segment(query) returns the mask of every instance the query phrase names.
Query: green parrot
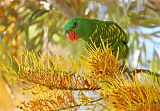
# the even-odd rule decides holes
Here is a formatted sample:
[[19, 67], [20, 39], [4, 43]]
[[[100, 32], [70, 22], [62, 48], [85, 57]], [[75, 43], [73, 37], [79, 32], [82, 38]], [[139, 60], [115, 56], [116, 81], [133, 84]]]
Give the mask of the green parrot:
[[64, 34], [67, 35], [67, 36], [70, 40], [74, 42], [79, 38], [83, 39], [86, 43], [90, 44], [91, 42], [91, 40], [95, 43], [97, 47], [99, 47], [101, 42], [101, 38], [103, 39], [104, 43], [108, 42], [109, 46], [112, 50], [112, 53], [116, 56], [118, 50], [119, 52], [119, 56], [118, 54], [119, 59], [123, 59], [127, 58], [129, 51], [129, 49], [127, 45], [128, 41], [128, 37], [123, 29], [116, 23], [112, 21], [104, 21], [93, 19], [89, 19], [76, 17], [69, 20], [64, 24], [63, 29]]

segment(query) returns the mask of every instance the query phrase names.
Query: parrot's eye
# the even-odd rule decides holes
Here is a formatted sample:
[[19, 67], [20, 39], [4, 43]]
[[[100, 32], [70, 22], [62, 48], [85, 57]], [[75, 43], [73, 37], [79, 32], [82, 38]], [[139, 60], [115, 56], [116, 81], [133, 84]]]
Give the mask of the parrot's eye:
[[75, 28], [76, 27], [78, 26], [78, 22], [74, 22], [73, 24]]

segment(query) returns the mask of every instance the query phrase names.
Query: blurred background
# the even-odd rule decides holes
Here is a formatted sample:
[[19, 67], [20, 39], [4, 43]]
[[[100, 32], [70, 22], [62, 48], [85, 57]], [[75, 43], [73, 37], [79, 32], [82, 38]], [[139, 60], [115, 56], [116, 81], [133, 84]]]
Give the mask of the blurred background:
[[127, 60], [127, 65], [132, 69], [137, 68], [146, 68], [151, 70], [155, 72], [158, 72], [160, 68], [160, 30], [160, 10], [159, 3], [160, 5], [160, 0], [97, 0], [36, 0], [0, 0], [0, 57], [4, 62], [8, 62], [8, 55], [11, 54], [11, 56], [17, 56], [18, 52], [26, 49], [40, 53], [44, 54], [46, 51], [52, 54], [56, 54], [65, 56], [71, 54], [76, 57], [79, 57], [82, 49], [81, 45], [81, 41], [76, 45], [70, 42], [65, 35], [63, 35], [61, 30], [65, 22], [69, 19], [76, 16], [80, 17], [100, 19], [101, 20], [111, 20], [115, 21], [121, 25], [127, 33], [129, 37], [129, 41], [128, 45], [130, 48], [130, 55]]
[[[0, 62], [4, 64], [10, 64], [10, 56], [14, 56], [17, 57], [19, 52], [27, 49], [27, 50], [36, 52], [42, 54], [48, 53], [52, 54], [61, 55], [65, 57], [68, 55], [72, 55], [76, 58], [79, 57], [83, 49], [83, 42], [81, 41], [75, 44], [68, 40], [66, 36], [62, 34], [62, 28], [64, 23], [69, 19], [76, 16], [80, 17], [91, 18], [102, 20], [112, 20], [116, 22], [121, 25], [126, 32], [129, 37], [129, 41], [128, 45], [130, 49], [130, 54], [126, 61], [130, 69], [141, 68], [148, 69], [154, 72], [160, 73], [160, 9], [160, 0], [93, 0], [30, 0], [0, 0]], [[0, 82], [4, 92], [6, 92], [5, 88], [5, 79], [2, 79], [4, 83]], [[5, 100], [10, 101], [9, 97]], [[1, 98], [0, 103], [3, 103]], [[4, 77], [0, 77], [0, 79]], [[4, 106], [5, 108], [8, 106]]]

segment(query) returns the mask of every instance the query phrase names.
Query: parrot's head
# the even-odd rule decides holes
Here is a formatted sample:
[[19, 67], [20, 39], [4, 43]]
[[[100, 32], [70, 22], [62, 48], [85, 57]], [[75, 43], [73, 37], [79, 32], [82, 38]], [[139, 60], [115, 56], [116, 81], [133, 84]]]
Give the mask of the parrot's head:
[[75, 41], [79, 38], [85, 39], [83, 40], [89, 39], [90, 32], [91, 34], [93, 30], [91, 29], [93, 28], [92, 24], [93, 26], [92, 21], [91, 23], [88, 19], [75, 17], [76, 18], [73, 18], [69, 20], [64, 24], [63, 28], [63, 32], [70, 40], [74, 42]]

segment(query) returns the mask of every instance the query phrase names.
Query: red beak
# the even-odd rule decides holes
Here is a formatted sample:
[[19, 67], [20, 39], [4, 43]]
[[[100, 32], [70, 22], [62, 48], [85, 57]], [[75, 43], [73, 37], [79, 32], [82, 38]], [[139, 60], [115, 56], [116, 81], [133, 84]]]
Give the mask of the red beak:
[[73, 42], [75, 42], [76, 41], [78, 37], [75, 32], [69, 31], [67, 33], [67, 37]]

